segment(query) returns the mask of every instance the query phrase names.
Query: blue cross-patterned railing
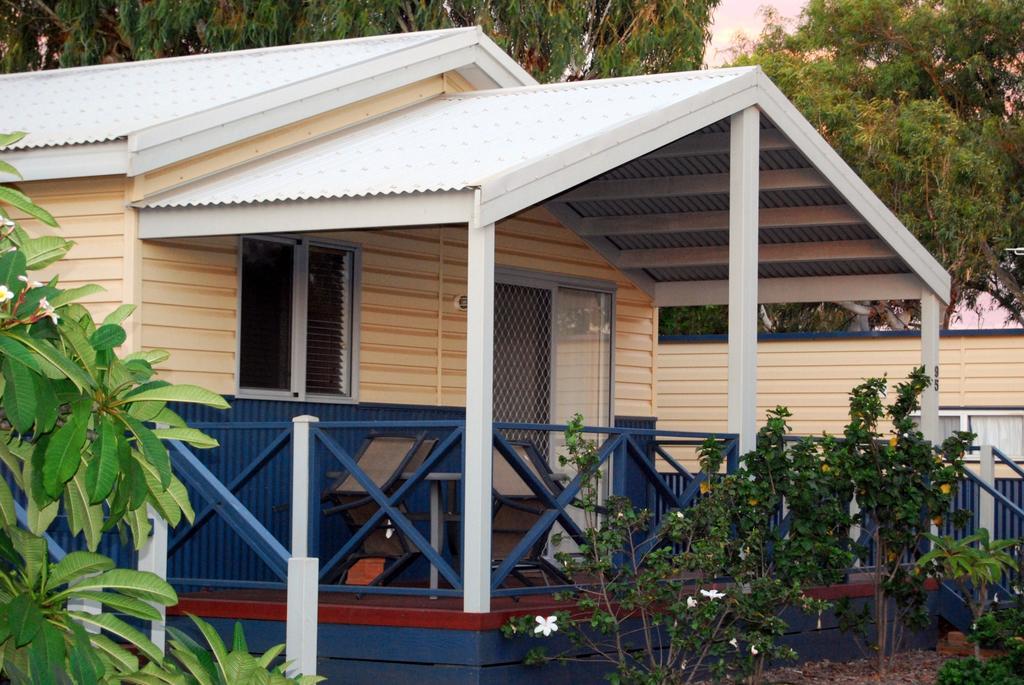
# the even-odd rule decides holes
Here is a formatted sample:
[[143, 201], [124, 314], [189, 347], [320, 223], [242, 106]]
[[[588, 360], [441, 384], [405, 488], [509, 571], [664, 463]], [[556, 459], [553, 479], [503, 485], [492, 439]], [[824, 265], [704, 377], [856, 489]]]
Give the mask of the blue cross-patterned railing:
[[[463, 421], [459, 419], [327, 421], [313, 424], [310, 435], [309, 553], [321, 559], [321, 591], [449, 596], [461, 595], [461, 474], [464, 470]], [[290, 542], [292, 423], [283, 421], [244, 421], [236, 422], [194, 422], [194, 426], [218, 438], [222, 447], [196, 452], [175, 441], [169, 443], [177, 471], [191, 494], [197, 514], [193, 527], [180, 527], [168, 544], [169, 577], [180, 589], [223, 588], [284, 588]], [[504, 458], [528, 490], [505, 500], [496, 484], [495, 511], [504, 501], [514, 509], [524, 492], [532, 498], [536, 514], [508, 551], [495, 561], [492, 583], [498, 595], [536, 592], [521, 567], [541, 563], [555, 577], [559, 569], [537, 555], [555, 523], [571, 537], [582, 537], [572, 509], [582, 481], [578, 476], [559, 483], [524, 460], [523, 445], [509, 441], [506, 433], [561, 435], [565, 425], [495, 424], [494, 459]], [[677, 449], [698, 447], [710, 434], [662, 431], [654, 429], [593, 427], [586, 429], [590, 434], [604, 436], [599, 465], [610, 465], [613, 494], [624, 494], [662, 514], [670, 509], [689, 506], [698, 495], [702, 474], [691, 474], [672, 453]], [[372, 461], [363, 462], [369, 439], [384, 436], [413, 436], [415, 446], [430, 445], [399, 477], [382, 480]], [[348, 584], [354, 559], [385, 557], [391, 570], [379, 574], [376, 585]], [[342, 482], [362, 495], [351, 502], [331, 505], [326, 499], [328, 486]], [[735, 437], [720, 436], [732, 464], [736, 462]], [[405, 544], [407, 554], [381, 547]]]

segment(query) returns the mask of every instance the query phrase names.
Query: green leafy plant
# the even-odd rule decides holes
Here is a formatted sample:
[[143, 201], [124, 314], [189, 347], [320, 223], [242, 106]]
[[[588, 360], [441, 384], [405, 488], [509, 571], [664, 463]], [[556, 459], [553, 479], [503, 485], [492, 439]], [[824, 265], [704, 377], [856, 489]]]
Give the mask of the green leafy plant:
[[[932, 542], [933, 548], [918, 560], [918, 566], [934, 576], [953, 580], [959, 588], [962, 596], [970, 611], [975, 626], [989, 609], [991, 603], [989, 589], [998, 582], [1004, 573], [1016, 568], [1016, 560], [1006, 551], [1018, 545], [1018, 540], [991, 540], [987, 529], [981, 528], [976, 533], [958, 540], [951, 536], [937, 536], [929, 533], [925, 536]], [[980, 656], [981, 644], [975, 641], [975, 656]]]
[[[52, 682], [55, 670], [60, 671], [68, 659], [70, 676], [80, 685], [128, 675], [139, 670], [139, 654], [150, 660], [161, 660], [163, 655], [147, 637], [112, 612], [142, 620], [160, 620], [161, 616], [152, 604], [167, 606], [177, 602], [177, 595], [167, 583], [152, 573], [116, 568], [113, 561], [103, 555], [82, 551], [71, 552], [55, 564], [47, 561], [47, 541], [24, 530], [14, 528], [0, 534], [0, 639], [0, 667], [14, 680], [36, 683]], [[69, 609], [69, 602], [90, 601], [108, 610], [94, 613]], [[132, 644], [135, 652], [124, 649], [123, 641]], [[95, 628], [96, 633], [85, 633], [83, 626]], [[117, 637], [114, 641], [100, 630]]]
[[[927, 569], [914, 563], [920, 557], [932, 525], [940, 525], [949, 514], [959, 481], [964, 476], [963, 456], [973, 436], [957, 432], [936, 449], [915, 427], [913, 416], [919, 408], [919, 396], [931, 382], [920, 366], [896, 387], [896, 397], [888, 407], [885, 403], [887, 383], [885, 378], [869, 379], [853, 389], [850, 398], [850, 421], [835, 455], [838, 465], [852, 482], [859, 511], [854, 521], [870, 532], [874, 557], [870, 576], [873, 586], [873, 613], [856, 616], [840, 608], [840, 620], [863, 637], [872, 623], [875, 631], [876, 664], [879, 672], [885, 672], [907, 629], [921, 629], [927, 625]], [[892, 428], [887, 440], [881, 428], [884, 417], [891, 421]], [[872, 561], [865, 546], [861, 551], [862, 560], [867, 566]]]
[[937, 676], [936, 685], [1024, 685], [1024, 643], [1018, 643], [1012, 647], [1007, 655], [983, 660], [975, 657], [945, 661]]
[[1012, 606], [1007, 608], [994, 608], [980, 616], [974, 624], [968, 640], [985, 649], [1005, 649], [1014, 642], [1024, 641], [1024, 609], [1020, 606]]
[[[154, 366], [167, 358], [166, 352], [151, 350], [120, 356], [116, 349], [127, 340], [122, 324], [134, 308], [121, 305], [98, 324], [78, 300], [101, 289], [93, 285], [64, 290], [56, 277], [45, 283], [34, 280], [30, 273], [59, 261], [74, 244], [55, 235], [30, 236], [13, 217], [14, 211], [54, 228], [56, 219], [17, 189], [0, 185], [0, 458], [6, 478], [0, 477], [0, 674], [17, 683], [101, 683], [316, 682], [309, 679], [285, 679], [279, 666], [269, 666], [277, 653], [257, 659], [236, 648], [227, 661], [220, 658], [221, 645], [206, 637], [217, 654], [203, 656], [195, 644], [179, 640], [169, 661], [146, 636], [119, 616], [146, 621], [162, 620], [154, 605], [169, 606], [178, 602], [172, 587], [153, 574], [117, 568], [111, 559], [93, 552], [76, 551], [51, 564], [45, 535], [63, 511], [72, 536], [81, 536], [89, 550], [96, 550], [103, 534], [116, 529], [139, 549], [150, 537], [149, 506], [172, 526], [194, 519], [186, 488], [173, 474], [165, 439], [180, 440], [199, 448], [216, 446], [218, 442], [188, 425], [166, 405], [171, 402], [197, 403], [220, 408], [229, 406], [220, 396], [195, 386], [169, 384], [156, 378]], [[187, 651], [203, 664], [216, 662], [231, 676], [240, 672], [242, 679], [210, 680], [207, 673], [189, 670]], [[25, 522], [17, 517], [15, 490], [20, 490], [25, 502]], [[89, 602], [100, 607], [98, 614], [73, 608], [73, 602]], [[17, 141], [25, 134], [0, 135], [0, 148]], [[0, 171], [18, 176], [10, 165], [0, 164]], [[140, 671], [139, 654], [147, 661]]]
[[[770, 528], [771, 514], [787, 488], [796, 489], [795, 480], [828, 478], [819, 463], [787, 470], [782, 463], [789, 459], [785, 441], [787, 411], [774, 411], [758, 437], [757, 449], [744, 459], [748, 465], [733, 475], [720, 474], [723, 455], [719, 441], [709, 440], [701, 449], [702, 498], [690, 509], [668, 512], [658, 523], [647, 509], [636, 509], [626, 497], [609, 497], [601, 505], [597, 445], [582, 436], [582, 417], [575, 416], [566, 430], [567, 453], [561, 461], [585, 476], [578, 502], [587, 523], [578, 553], [558, 553], [558, 561], [579, 588], [559, 595], [573, 606], [550, 617], [519, 616], [503, 627], [506, 635], [548, 636], [553, 626], [570, 641], [571, 648], [553, 656], [541, 647], [530, 651], [528, 663], [584, 658], [605, 660], [614, 670], [608, 680], [617, 683], [690, 683], [708, 674], [717, 679], [733, 677], [759, 683], [766, 661], [794, 657], [796, 653], [779, 642], [787, 627], [780, 614], [790, 606], [820, 612], [825, 605], [803, 595], [801, 581], [813, 579], [806, 573], [813, 565], [815, 582], [822, 576], [818, 565], [789, 562], [779, 569], [770, 550], [782, 542], [782, 535]], [[842, 550], [830, 549], [843, 538], [834, 534], [832, 517], [843, 517], [823, 498], [815, 512], [823, 523], [798, 526], [794, 538], [841, 567]], [[754, 478], [774, 469], [775, 478]], [[827, 530], [824, 539], [817, 539], [817, 530]], [[810, 442], [803, 447], [805, 457], [812, 446]]]
[[152, 664], [144, 668], [141, 674], [129, 677], [126, 681], [146, 685], [234, 685], [238, 683], [247, 683], [263, 685], [312, 685], [325, 679], [317, 676], [302, 676], [290, 677], [285, 674], [289, 664], [285, 662], [274, 663], [285, 649], [283, 644], [273, 646], [259, 656], [250, 654], [241, 624], [235, 623], [232, 646], [230, 651], [212, 626], [198, 617], [190, 616], [203, 638], [205, 645], [200, 644], [185, 633], [173, 627], [168, 628], [170, 651], [168, 658], [162, 665]]

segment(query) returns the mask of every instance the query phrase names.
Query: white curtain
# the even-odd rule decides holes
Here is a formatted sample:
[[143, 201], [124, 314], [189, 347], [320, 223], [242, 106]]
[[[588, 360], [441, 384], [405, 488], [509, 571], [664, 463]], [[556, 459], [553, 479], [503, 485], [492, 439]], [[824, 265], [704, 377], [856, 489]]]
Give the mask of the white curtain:
[[1009, 415], [994, 415], [988, 416], [972, 415], [971, 420], [971, 430], [978, 435], [974, 443], [980, 445], [991, 444], [1009, 457], [1019, 457], [1024, 456], [1024, 417]]

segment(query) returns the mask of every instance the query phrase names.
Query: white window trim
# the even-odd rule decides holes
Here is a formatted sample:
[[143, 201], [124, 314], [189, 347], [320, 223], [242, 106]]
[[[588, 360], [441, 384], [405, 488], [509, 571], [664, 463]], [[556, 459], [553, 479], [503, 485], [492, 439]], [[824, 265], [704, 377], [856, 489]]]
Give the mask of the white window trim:
[[[362, 250], [360, 245], [343, 241], [309, 238], [301, 236], [260, 235], [256, 236], [241, 236], [239, 240], [237, 263], [238, 283], [236, 303], [235, 397], [239, 399], [254, 399], [341, 404], [358, 404], [359, 390]], [[273, 390], [241, 387], [241, 366], [243, 245], [246, 238], [294, 245], [291, 359], [291, 390]], [[307, 308], [308, 274], [308, 249], [312, 244], [351, 252], [351, 262], [349, 336], [350, 343], [349, 366], [350, 394], [345, 396], [317, 393], [307, 393], [305, 388]]]

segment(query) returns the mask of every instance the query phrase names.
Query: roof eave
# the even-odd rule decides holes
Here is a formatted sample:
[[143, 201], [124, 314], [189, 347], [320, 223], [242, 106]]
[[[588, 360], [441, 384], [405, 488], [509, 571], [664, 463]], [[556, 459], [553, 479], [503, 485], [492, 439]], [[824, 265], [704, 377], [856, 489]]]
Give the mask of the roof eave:
[[142, 174], [353, 103], [361, 101], [445, 72], [470, 70], [472, 76], [489, 79], [491, 88], [535, 84], [535, 80], [520, 68], [477, 28], [440, 35], [435, 39], [348, 67], [167, 122], [132, 133], [128, 140], [130, 155], [128, 170], [130, 176]]
[[139, 211], [139, 238], [146, 239], [193, 237], [294, 232], [299, 225], [302, 231], [351, 230], [392, 227], [420, 227], [469, 223], [473, 215], [475, 188], [413, 193], [369, 195], [354, 197], [307, 199], [195, 206], [149, 207], [142, 203], [135, 204]]
[[48, 180], [113, 175], [126, 175], [129, 164], [129, 152], [127, 142], [123, 140], [17, 149], [4, 152], [4, 161], [15, 167], [21, 175], [20, 179], [8, 175], [0, 174], [0, 182]]

